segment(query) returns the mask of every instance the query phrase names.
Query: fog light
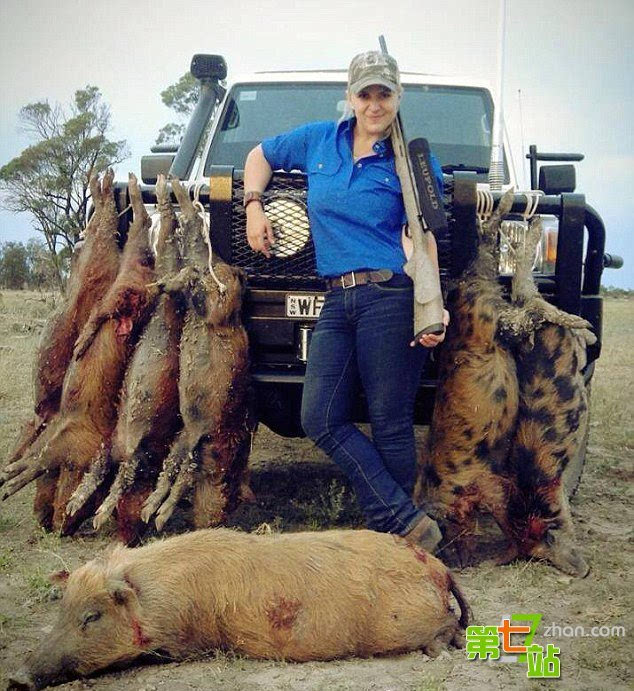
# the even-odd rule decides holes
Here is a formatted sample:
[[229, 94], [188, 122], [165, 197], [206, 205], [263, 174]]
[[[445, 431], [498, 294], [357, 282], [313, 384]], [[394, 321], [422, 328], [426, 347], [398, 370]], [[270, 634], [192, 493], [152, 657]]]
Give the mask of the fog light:
[[300, 201], [294, 198], [277, 195], [264, 201], [264, 210], [272, 225], [276, 241], [271, 250], [272, 255], [279, 257], [290, 257], [304, 249], [310, 237], [308, 216], [305, 205]]

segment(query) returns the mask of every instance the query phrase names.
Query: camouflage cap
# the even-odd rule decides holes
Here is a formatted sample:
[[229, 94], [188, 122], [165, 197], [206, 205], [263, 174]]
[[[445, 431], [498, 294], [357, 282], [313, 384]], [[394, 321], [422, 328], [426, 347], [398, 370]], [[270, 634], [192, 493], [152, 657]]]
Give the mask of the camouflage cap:
[[372, 85], [382, 85], [400, 94], [401, 90], [400, 75], [396, 60], [391, 56], [378, 51], [368, 51], [355, 56], [350, 63], [348, 75], [348, 88], [351, 93], [356, 94], [366, 87]]

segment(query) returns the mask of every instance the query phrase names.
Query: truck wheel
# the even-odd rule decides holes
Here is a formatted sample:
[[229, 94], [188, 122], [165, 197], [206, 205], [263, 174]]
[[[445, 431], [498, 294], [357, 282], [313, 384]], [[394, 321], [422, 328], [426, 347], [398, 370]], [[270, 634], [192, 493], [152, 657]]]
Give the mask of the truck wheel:
[[578, 490], [585, 465], [589, 432], [590, 407], [591, 403], [591, 383], [588, 381], [586, 385], [588, 408], [580, 421], [579, 432], [581, 442], [574, 457], [570, 460], [563, 473], [563, 480], [565, 489], [568, 497], [572, 498]]

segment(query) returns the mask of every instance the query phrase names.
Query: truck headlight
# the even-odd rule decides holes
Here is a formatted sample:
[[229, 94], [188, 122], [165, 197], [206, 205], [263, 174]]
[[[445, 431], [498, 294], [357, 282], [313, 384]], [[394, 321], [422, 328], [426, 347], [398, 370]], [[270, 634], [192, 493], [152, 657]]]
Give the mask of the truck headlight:
[[[500, 275], [514, 275], [516, 267], [516, 254], [525, 242], [528, 225], [527, 221], [509, 220], [501, 222], [500, 233], [500, 247], [499, 270]], [[558, 220], [554, 217], [542, 217], [542, 237], [536, 248], [532, 269], [535, 273], [546, 274], [554, 274], [556, 261], [558, 226]]]
[[542, 217], [542, 236], [540, 245], [541, 249], [541, 265], [533, 269], [543, 274], [554, 275], [556, 266], [558, 235], [558, 226], [559, 220], [555, 217]]
[[272, 225], [276, 241], [271, 250], [272, 255], [279, 257], [290, 257], [304, 249], [310, 237], [309, 224], [306, 207], [301, 201], [291, 197], [278, 195], [264, 202], [264, 210]]

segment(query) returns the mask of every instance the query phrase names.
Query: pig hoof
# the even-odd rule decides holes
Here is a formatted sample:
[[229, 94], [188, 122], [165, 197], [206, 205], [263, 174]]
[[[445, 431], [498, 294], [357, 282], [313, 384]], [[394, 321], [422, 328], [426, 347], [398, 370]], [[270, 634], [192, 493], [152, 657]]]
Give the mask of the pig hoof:
[[433, 640], [431, 643], [421, 649], [427, 656], [431, 658], [435, 658], [440, 655], [444, 648], [441, 642], [437, 640]]
[[455, 548], [455, 552], [459, 568], [466, 568], [475, 565], [476, 561], [475, 554], [470, 542], [464, 541], [457, 541]]
[[436, 552], [436, 556], [442, 560], [445, 564], [451, 568], [461, 569], [474, 566], [476, 562], [476, 558], [474, 550], [468, 545], [466, 545], [456, 539], [448, 539], [445, 537]]
[[466, 643], [465, 632], [461, 629], [457, 629], [453, 635], [451, 641], [451, 645], [458, 649], [465, 649]]
[[519, 557], [519, 553], [516, 545], [512, 544], [506, 548], [504, 552], [493, 560], [494, 565], [499, 566], [508, 565]]

